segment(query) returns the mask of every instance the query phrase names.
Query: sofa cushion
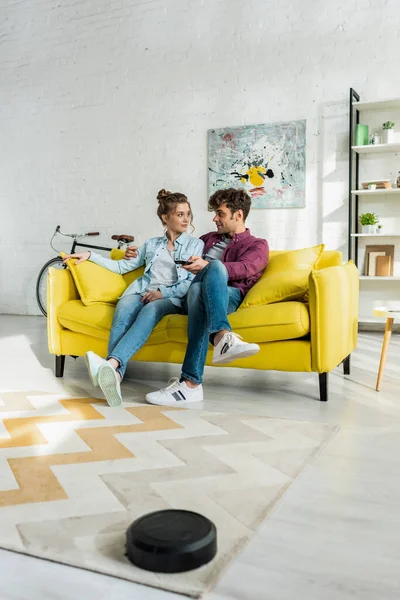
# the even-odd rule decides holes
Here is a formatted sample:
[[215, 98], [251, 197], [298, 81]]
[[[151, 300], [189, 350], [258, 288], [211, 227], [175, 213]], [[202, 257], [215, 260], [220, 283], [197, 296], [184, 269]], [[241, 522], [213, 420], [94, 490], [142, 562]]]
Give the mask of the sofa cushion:
[[[300, 338], [308, 334], [310, 329], [308, 306], [300, 302], [286, 302], [277, 304], [262, 305], [237, 311], [229, 315], [228, 319], [233, 331], [243, 337], [246, 342], [259, 343]], [[168, 338], [172, 341], [187, 343], [187, 317], [180, 315], [171, 315], [168, 324]]]
[[[108, 340], [115, 308], [112, 304], [96, 303], [86, 306], [79, 300], [71, 300], [62, 305], [59, 309], [58, 314], [58, 319], [62, 326], [74, 332], [80, 333], [104, 340]], [[164, 318], [154, 329], [149, 339], [149, 343], [156, 344], [163, 343], [168, 341], [168, 337], [166, 333], [167, 320]]]
[[321, 255], [314, 268], [318, 270], [333, 266], [343, 266], [343, 255], [341, 251], [337, 250], [324, 250]]
[[283, 301], [298, 300], [302, 300], [308, 289], [308, 278], [302, 270], [289, 270], [278, 273], [274, 273], [267, 277], [260, 279], [248, 292], [239, 308], [241, 310], [254, 306], [276, 303]]
[[[124, 274], [122, 276], [128, 286], [134, 281], [143, 275], [145, 267], [143, 266]], [[125, 252], [124, 250], [114, 248], [110, 253], [110, 258], [114, 260], [119, 260], [123, 259]]]
[[[249, 342], [259, 343], [300, 338], [309, 333], [310, 323], [308, 309], [305, 304], [298, 302], [287, 302], [247, 308], [229, 315], [229, 320], [233, 330]], [[79, 300], [71, 300], [60, 307], [58, 314], [59, 322], [67, 329], [107, 341], [111, 327], [114, 306], [99, 303], [86, 306]], [[149, 339], [148, 344], [159, 344], [171, 341], [187, 344], [187, 315], [168, 315], [159, 322], [153, 331]]]
[[311, 271], [319, 261], [325, 245], [321, 244], [314, 247], [291, 251], [279, 251], [271, 252], [270, 260], [260, 279], [249, 291], [245, 297], [239, 309], [240, 310], [253, 306], [263, 305], [288, 300], [302, 300], [308, 289], [308, 279]]
[[[127, 287], [127, 283], [122, 275], [112, 272], [107, 269], [89, 261], [82, 262], [76, 266], [76, 259], [68, 259], [67, 264], [79, 293], [82, 303], [87, 306], [93, 303], [100, 302], [113, 303], [114, 305]], [[60, 253], [63, 258], [65, 253]]]
[[270, 274], [283, 271], [295, 269], [313, 269], [319, 260], [324, 249], [325, 245], [323, 243], [312, 247], [293, 250], [275, 251], [271, 251], [268, 264], [261, 277], [265, 277]]

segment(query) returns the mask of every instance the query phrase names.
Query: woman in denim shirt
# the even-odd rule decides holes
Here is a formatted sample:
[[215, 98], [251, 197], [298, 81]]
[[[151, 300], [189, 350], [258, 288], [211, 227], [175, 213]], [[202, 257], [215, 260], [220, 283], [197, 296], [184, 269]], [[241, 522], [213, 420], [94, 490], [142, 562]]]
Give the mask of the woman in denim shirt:
[[187, 293], [193, 276], [174, 261], [185, 261], [191, 256], [202, 255], [204, 242], [187, 234], [187, 230], [192, 221], [191, 207], [186, 196], [180, 193], [173, 193], [161, 190], [157, 197], [159, 203], [157, 214], [165, 228], [165, 235], [148, 239], [137, 251], [137, 258], [114, 261], [92, 252], [75, 253], [64, 257], [64, 261], [73, 258], [78, 259], [75, 264], [89, 260], [114, 272], [124, 274], [145, 265], [144, 273], [127, 288], [116, 305], [109, 341], [107, 361], [91, 351], [85, 354], [85, 358], [92, 384], [100, 386], [109, 405], [114, 406], [121, 404], [122, 400], [120, 385], [125, 373], [128, 361], [145, 343], [156, 325], [165, 315], [180, 313], [182, 300]]

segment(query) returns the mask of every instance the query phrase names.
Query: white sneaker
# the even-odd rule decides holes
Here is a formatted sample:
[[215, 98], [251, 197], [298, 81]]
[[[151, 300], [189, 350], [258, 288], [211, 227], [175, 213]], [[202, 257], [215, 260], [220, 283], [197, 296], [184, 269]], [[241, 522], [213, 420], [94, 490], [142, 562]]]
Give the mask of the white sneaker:
[[84, 357], [86, 365], [88, 370], [89, 376], [93, 386], [98, 387], [98, 373], [100, 366], [106, 362], [106, 360], [102, 358], [98, 355], [91, 351], [88, 351]]
[[237, 359], [251, 356], [259, 352], [260, 348], [256, 343], [247, 343], [243, 341], [241, 336], [232, 332], [226, 332], [216, 346], [214, 348], [212, 363], [215, 364], [222, 364], [229, 363]]
[[146, 396], [146, 401], [152, 404], [159, 405], [178, 405], [203, 401], [203, 389], [201, 384], [194, 388], [188, 387], [185, 382], [180, 382], [178, 378], [172, 378], [170, 381], [168, 386], [155, 392], [148, 393]]
[[106, 399], [109, 406], [116, 406], [121, 405], [122, 401], [122, 395], [121, 393], [119, 377], [115, 369], [106, 361], [105, 364], [101, 365], [98, 372], [98, 379], [99, 385]]

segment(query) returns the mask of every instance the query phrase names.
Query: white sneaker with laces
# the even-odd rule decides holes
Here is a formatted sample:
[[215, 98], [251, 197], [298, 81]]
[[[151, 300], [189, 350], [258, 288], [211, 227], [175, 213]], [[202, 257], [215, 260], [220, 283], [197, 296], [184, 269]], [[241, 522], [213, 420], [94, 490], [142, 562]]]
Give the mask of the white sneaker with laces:
[[88, 351], [84, 357], [86, 365], [88, 370], [89, 376], [93, 386], [98, 387], [98, 373], [100, 366], [104, 364], [107, 361], [92, 351]]
[[203, 389], [201, 384], [194, 388], [188, 387], [185, 382], [180, 382], [178, 378], [174, 378], [169, 381], [168, 386], [155, 392], [148, 393], [146, 396], [146, 401], [152, 404], [159, 405], [184, 405], [188, 403], [200, 402], [203, 401]]
[[259, 352], [260, 348], [257, 344], [244, 342], [241, 336], [233, 332], [226, 332], [216, 346], [214, 348], [212, 363], [215, 364], [222, 364], [229, 363], [237, 359], [242, 358], [249, 357]]

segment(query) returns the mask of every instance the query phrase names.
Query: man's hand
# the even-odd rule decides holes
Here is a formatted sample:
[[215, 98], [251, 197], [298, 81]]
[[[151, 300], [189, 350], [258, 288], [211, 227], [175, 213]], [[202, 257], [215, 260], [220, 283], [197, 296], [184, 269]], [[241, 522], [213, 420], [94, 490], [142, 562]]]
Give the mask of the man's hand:
[[128, 260], [134, 258], [136, 258], [138, 255], [138, 251], [137, 253], [138, 247], [136, 246], [128, 246], [126, 250], [123, 258]]
[[202, 258], [203, 257], [197, 256], [192, 256], [187, 260], [191, 261], [191, 264], [186, 265], [182, 265], [182, 268], [195, 275], [205, 268], [205, 267], [210, 263]]
[[63, 257], [63, 264], [65, 264], [67, 260], [72, 259], [77, 259], [74, 264], [76, 265], [85, 261], [88, 260], [91, 254], [90, 252], [81, 252], [83, 253], [79, 253], [69, 254]]
[[163, 298], [162, 293], [158, 290], [151, 290], [142, 296], [142, 300], [141, 301], [145, 304], [146, 304], [155, 300]]

